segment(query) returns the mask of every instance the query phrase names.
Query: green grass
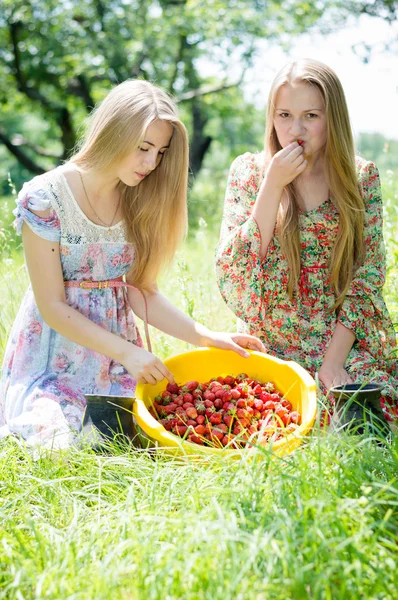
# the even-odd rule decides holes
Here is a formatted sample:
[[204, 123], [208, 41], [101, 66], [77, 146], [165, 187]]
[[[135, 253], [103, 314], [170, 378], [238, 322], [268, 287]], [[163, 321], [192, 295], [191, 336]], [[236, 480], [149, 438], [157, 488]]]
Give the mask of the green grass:
[[[56, 454], [34, 454], [15, 438], [0, 442], [0, 599], [114, 600], [299, 600], [303, 599], [348, 600], [389, 600], [395, 598], [398, 581], [398, 443], [384, 447], [360, 437], [336, 437], [316, 427], [306, 443], [285, 459], [273, 458], [265, 451], [249, 462], [244, 452], [239, 462], [217, 457], [206, 461], [178, 460], [115, 445], [103, 456], [84, 446]], [[171, 273], [163, 280], [162, 290], [177, 306], [214, 329], [234, 329], [235, 321], [217, 292], [213, 268], [216, 236], [202, 227], [181, 251]], [[10, 212], [5, 210], [0, 278], [2, 297], [0, 309], [1, 353], [27, 283], [20, 249], [9, 228]], [[398, 198], [392, 181], [385, 180], [386, 223], [385, 234], [388, 252], [388, 276], [385, 297], [394, 320], [398, 322], [398, 298], [397, 283], [398, 246], [394, 235], [398, 222]], [[156, 354], [163, 358], [189, 347], [151, 329]]]

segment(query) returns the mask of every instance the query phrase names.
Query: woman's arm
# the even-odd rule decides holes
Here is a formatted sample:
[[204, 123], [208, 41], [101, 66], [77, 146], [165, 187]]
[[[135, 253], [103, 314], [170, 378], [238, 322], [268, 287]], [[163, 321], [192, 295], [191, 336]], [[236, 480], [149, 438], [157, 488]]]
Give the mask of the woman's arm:
[[[172, 383], [173, 377], [171, 373], [159, 359], [144, 349], [134, 345], [94, 323], [79, 312], [67, 304], [65, 294], [59, 251], [59, 243], [49, 241], [38, 236], [24, 223], [22, 231], [25, 258], [34, 295], [40, 313], [43, 319], [49, 326], [60, 334], [76, 343], [109, 357], [121, 363], [131, 374], [138, 381], [153, 383], [160, 381], [165, 377]], [[88, 289], [85, 293], [91, 293]]]
[[[148, 323], [167, 334], [197, 346], [213, 346], [224, 349], [233, 350], [242, 356], [247, 357], [248, 355], [244, 348], [249, 347], [261, 351], [266, 351], [260, 340], [251, 335], [232, 334], [217, 332], [213, 332], [203, 325], [196, 322], [180, 311], [173, 305], [158, 291], [152, 293], [145, 293], [147, 308]], [[144, 321], [144, 306], [142, 296], [140, 291], [136, 289], [128, 288], [128, 296], [130, 305], [134, 313]]]
[[352, 383], [351, 379], [344, 367], [347, 358], [355, 340], [355, 336], [353, 332], [340, 323], [337, 323], [335, 330], [323, 360], [323, 362], [318, 374], [320, 379], [327, 389], [337, 385], [341, 385], [347, 383]]
[[255, 220], [260, 231], [261, 237], [261, 259], [265, 256], [269, 244], [273, 236], [280, 203], [285, 187], [299, 175], [305, 168], [307, 163], [304, 158], [303, 149], [296, 141], [274, 155], [269, 165], [261, 186], [252, 212], [252, 216]]

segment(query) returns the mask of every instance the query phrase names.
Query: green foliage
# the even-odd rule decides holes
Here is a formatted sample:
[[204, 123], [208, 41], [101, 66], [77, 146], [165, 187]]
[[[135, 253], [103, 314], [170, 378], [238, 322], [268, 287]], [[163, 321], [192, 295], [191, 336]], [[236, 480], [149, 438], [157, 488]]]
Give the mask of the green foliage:
[[[113, 85], [131, 77], [141, 77], [155, 82], [172, 93], [185, 104], [183, 112], [190, 127], [192, 143], [191, 163], [194, 173], [198, 172], [212, 140], [204, 131], [209, 121], [227, 115], [230, 120], [242, 104], [239, 94], [223, 96], [237, 80], [245, 67], [251, 63], [257, 39], [279, 40], [285, 45], [291, 36], [306, 31], [321, 19], [326, 9], [337, 4], [328, 0], [315, 4], [304, 3], [300, 0], [290, 0], [288, 6], [280, 1], [252, 0], [245, 2], [226, 0], [176, 0], [172, 1], [142, 0], [89, 0], [83, 4], [76, 0], [61, 3], [55, 0], [1, 0], [0, 23], [0, 99], [4, 108], [0, 123], [0, 140], [15, 157], [14, 163], [9, 166], [18, 185], [26, 176], [15, 167], [15, 162], [33, 173], [38, 173], [66, 158], [74, 146], [78, 129], [88, 110], [100, 100]], [[221, 75], [216, 79], [207, 76], [205, 67], [216, 64]], [[220, 95], [214, 101], [213, 90], [220, 90]]]

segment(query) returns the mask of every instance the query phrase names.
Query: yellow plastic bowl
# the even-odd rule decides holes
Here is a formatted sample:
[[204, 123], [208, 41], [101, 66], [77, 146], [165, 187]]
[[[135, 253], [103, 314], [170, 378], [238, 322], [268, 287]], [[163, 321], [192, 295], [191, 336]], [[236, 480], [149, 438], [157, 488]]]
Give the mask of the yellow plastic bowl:
[[[300, 412], [303, 421], [296, 431], [272, 444], [272, 452], [280, 456], [290, 453], [301, 444], [302, 438], [312, 427], [316, 414], [316, 390], [315, 381], [306, 370], [293, 361], [284, 361], [263, 353], [251, 352], [249, 358], [244, 358], [231, 351], [210, 348], [202, 348], [174, 356], [163, 362], [173, 374], [176, 382], [181, 385], [190, 380], [205, 382], [214, 377], [236, 376], [243, 372], [252, 378], [263, 382], [272, 381], [292, 404], [294, 409]], [[154, 386], [147, 384], [138, 384], [136, 392], [136, 398], [133, 408], [133, 413], [137, 423], [147, 437], [161, 447], [175, 454], [202, 454], [209, 455], [222, 452], [238, 458], [241, 454], [242, 450], [206, 447], [183, 440], [165, 429], [148, 411], [154, 398], [166, 388], [165, 380]]]

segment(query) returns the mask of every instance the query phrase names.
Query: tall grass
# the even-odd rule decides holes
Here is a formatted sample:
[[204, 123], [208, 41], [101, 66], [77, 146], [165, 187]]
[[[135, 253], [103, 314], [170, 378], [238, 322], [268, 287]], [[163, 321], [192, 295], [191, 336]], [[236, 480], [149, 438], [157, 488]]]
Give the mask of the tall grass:
[[[109, 600], [299, 600], [304, 599], [335, 600], [391, 600], [396, 597], [398, 544], [398, 447], [396, 442], [383, 446], [359, 436], [334, 436], [316, 427], [302, 447], [283, 459], [271, 456], [265, 449], [252, 461], [243, 453], [240, 462], [218, 457], [198, 461], [166, 458], [118, 444], [110, 445], [108, 454], [99, 455], [85, 444], [57, 454], [45, 453], [34, 454], [15, 438], [0, 440], [0, 599]], [[164, 278], [161, 288], [168, 298], [190, 315], [217, 330], [234, 329], [234, 319], [217, 292], [213, 268], [216, 236], [202, 225], [181, 251], [171, 273]], [[27, 283], [18, 241], [13, 239], [6, 220], [0, 279], [2, 298], [0, 305], [1, 353]], [[389, 264], [386, 299], [394, 319], [398, 321], [398, 295], [396, 287], [398, 256], [396, 237], [398, 199], [392, 181], [387, 183], [384, 197], [386, 205], [386, 237]], [[188, 347], [152, 329], [155, 352], [162, 358]]]

